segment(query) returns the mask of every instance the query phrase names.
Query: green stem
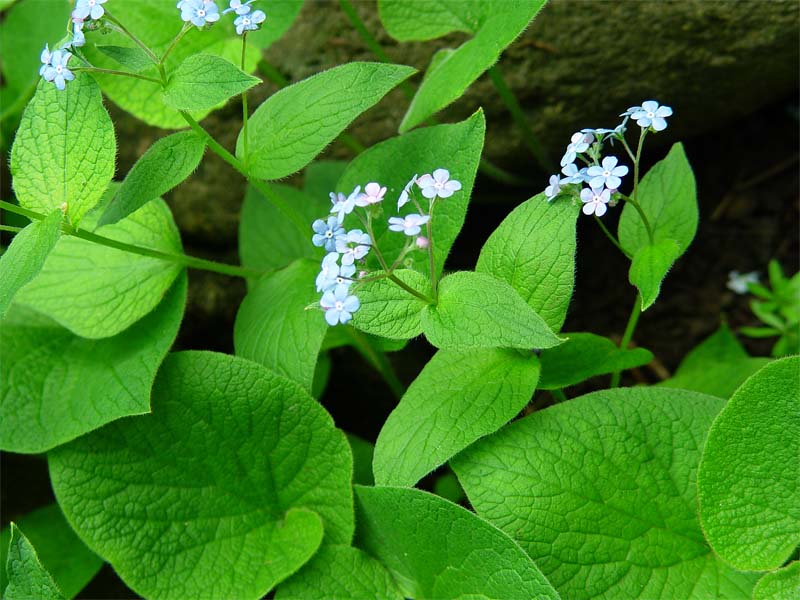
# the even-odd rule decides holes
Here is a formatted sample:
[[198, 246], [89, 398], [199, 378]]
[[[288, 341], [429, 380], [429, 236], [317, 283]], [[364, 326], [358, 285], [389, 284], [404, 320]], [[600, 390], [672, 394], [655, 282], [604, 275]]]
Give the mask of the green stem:
[[613, 235], [607, 228], [600, 217], [595, 216], [595, 219], [598, 224], [603, 232], [606, 236], [612, 243], [615, 246], [629, 259], [632, 259], [632, 257], [621, 245], [618, 241]]
[[[620, 345], [620, 350], [625, 350], [630, 343], [640, 315], [641, 315], [641, 296], [638, 292], [628, 320]], [[614, 388], [618, 387], [621, 379], [621, 371], [616, 371], [612, 374], [611, 383], [611, 387]]]
[[568, 399], [562, 389], [558, 388], [549, 390], [551, 394], [556, 402], [561, 403], [568, 401]]
[[105, 74], [128, 77], [153, 82], [158, 84], [162, 84], [162, 80], [160, 79], [148, 76], [124, 71], [107, 69], [95, 67], [73, 67], [72, 70], [77, 72], [81, 71], [101, 73]]
[[654, 238], [652, 229], [648, 220], [638, 200], [637, 194], [639, 186], [639, 169], [640, 161], [644, 140], [648, 131], [644, 127], [641, 131], [636, 153], [634, 163], [634, 188], [632, 194], [634, 204], [643, 222], [647, 232], [650, 244], [654, 244]]
[[428, 243], [429, 265], [431, 281], [431, 286], [434, 303], [438, 302], [438, 284], [434, 256], [434, 245], [432, 233], [432, 228], [433, 212], [435, 204], [435, 197], [431, 203], [427, 225]]
[[147, 45], [132, 33], [117, 19], [112, 15], [111, 15], [106, 8], [104, 15], [107, 19], [118, 27], [122, 33], [128, 36], [135, 44], [141, 48], [154, 64], [158, 65], [160, 62], [158, 58]]
[[23, 228], [12, 226], [4, 225], [0, 225], [0, 231], [3, 231], [15, 233], [21, 232]]
[[163, 75], [163, 66], [167, 58], [180, 41], [192, 27], [192, 24], [187, 22], [183, 26], [180, 32], [178, 33], [164, 53], [161, 57], [157, 62]]
[[[249, 155], [248, 148], [249, 141], [247, 129], [248, 125], [248, 106], [247, 93], [245, 90], [241, 95], [242, 100], [243, 126], [242, 124], [243, 147], [243, 162], [246, 166]], [[245, 31], [242, 37], [241, 70], [245, 72], [246, 50], [247, 47], [246, 42], [247, 32]]]
[[384, 352], [372, 346], [367, 338], [357, 330], [349, 326], [344, 329], [353, 343], [354, 347], [361, 353], [368, 362], [372, 364], [383, 378], [386, 383], [397, 400], [400, 400], [405, 392], [404, 387], [397, 377], [389, 361]]
[[551, 172], [554, 166], [533, 131], [529, 121], [513, 92], [507, 84], [497, 63], [495, 65], [488, 69], [488, 74], [500, 97], [508, 109], [522, 136], [524, 142], [540, 166], [546, 171]]
[[395, 275], [393, 273], [389, 273], [388, 278], [400, 287], [409, 293], [418, 298], [427, 304], [432, 305], [436, 303], [432, 299], [411, 287], [401, 280]]

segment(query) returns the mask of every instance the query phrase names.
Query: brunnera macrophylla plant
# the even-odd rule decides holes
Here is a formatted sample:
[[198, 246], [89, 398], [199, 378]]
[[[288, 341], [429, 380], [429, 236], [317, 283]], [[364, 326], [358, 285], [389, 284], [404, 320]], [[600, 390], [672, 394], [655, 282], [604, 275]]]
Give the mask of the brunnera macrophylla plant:
[[[53, 15], [43, 15], [32, 0], [18, 0], [3, 25], [42, 24], [42, 53], [4, 57], [4, 69], [27, 76], [14, 82], [22, 112], [10, 156], [15, 201], [0, 206], [21, 220], [1, 227], [13, 238], [0, 259], [0, 449], [45, 457], [57, 503], [21, 516], [0, 533], [0, 587], [7, 598], [73, 598], [107, 562], [136, 594], [146, 598], [455, 598], [790, 598], [798, 580], [800, 438], [797, 276], [787, 280], [777, 263], [769, 268], [771, 289], [736, 275], [730, 284], [757, 297], [752, 309], [765, 326], [741, 333], [779, 337], [771, 358], [749, 356], [726, 326], [690, 352], [673, 376], [654, 386], [620, 387], [622, 372], [654, 359], [644, 347], [630, 347], [639, 317], [658, 300], [662, 280], [696, 235], [698, 215], [694, 176], [680, 143], [645, 174], [641, 166], [646, 141], [680, 114], [652, 99], [626, 109], [615, 128], [576, 131], [546, 189], [516, 207], [485, 242], [474, 270], [450, 272], [445, 260], [465, 221], [477, 171], [505, 177], [481, 158], [486, 127], [481, 109], [460, 123], [437, 123], [433, 117], [486, 71], [504, 99], [510, 98], [497, 59], [544, 5], [538, 0], [469, 1], [378, 0], [381, 24], [398, 42], [432, 39], [460, 30], [470, 39], [434, 59], [417, 87], [408, 82], [415, 69], [385, 61], [348, 63], [283, 87], [251, 111], [246, 98], [260, 52], [289, 28], [303, 1], [83, 0], [53, 4]], [[191, 175], [210, 150], [248, 181], [239, 234], [241, 266], [186, 255], [164, 195]], [[591, 219], [628, 260], [635, 301], [620, 345], [594, 333], [562, 331], [573, 290], [577, 218]], [[357, 348], [399, 401], [372, 444], [339, 430], [319, 401], [332, 370], [328, 351], [344, 344]], [[207, 270], [248, 282], [234, 329], [235, 354], [171, 350], [185, 313], [188, 269]], [[410, 103], [395, 136], [360, 152], [348, 164], [314, 159], [359, 116], [401, 83]], [[121, 181], [113, 181], [118, 140], [103, 97], [146, 123], [174, 130], [148, 148]], [[406, 389], [386, 355], [422, 335], [437, 351]], [[221, 145], [200, 121], [231, 98], [242, 102], [242, 124], [234, 150]], [[534, 162], [548, 163], [517, 105], [510, 106]], [[381, 51], [349, 1], [339, 5], [371, 48]], [[573, 386], [591, 379], [598, 391], [574, 398]], [[277, 181], [303, 170], [303, 189]], [[616, 234], [604, 221], [610, 210], [621, 210]], [[434, 494], [416, 486], [435, 471]]]

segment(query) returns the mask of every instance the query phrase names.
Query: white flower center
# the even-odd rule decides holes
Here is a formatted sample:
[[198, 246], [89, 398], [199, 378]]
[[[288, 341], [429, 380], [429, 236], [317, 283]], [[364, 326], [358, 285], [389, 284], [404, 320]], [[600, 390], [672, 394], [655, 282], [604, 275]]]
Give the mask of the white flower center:
[[333, 237], [333, 233], [331, 230], [327, 230], [324, 235], [328, 238], [332, 238]]
[[604, 170], [602, 174], [604, 178], [605, 177], [609, 177], [611, 174], [612, 173], [608, 170]]
[[334, 306], [337, 311], [342, 311], [344, 307], [342, 301], [336, 301]]
[[88, 6], [93, 7], [95, 6], [96, 2], [96, 0], [88, 0]]
[[55, 67], [56, 72], [60, 74], [62, 73], [63, 69], [64, 68], [60, 65], [59, 65]]
[[250, 25], [250, 21], [249, 19], [245, 17], [242, 22], [244, 26], [246, 26]]
[[655, 113], [653, 112], [647, 112], [647, 117], [651, 119], [655, 117]]
[[198, 9], [197, 11], [197, 15], [202, 18], [206, 16], [206, 11], [203, 9]]
[[341, 276], [338, 276], [336, 279], [337, 284], [341, 284], [345, 283], [345, 279]]

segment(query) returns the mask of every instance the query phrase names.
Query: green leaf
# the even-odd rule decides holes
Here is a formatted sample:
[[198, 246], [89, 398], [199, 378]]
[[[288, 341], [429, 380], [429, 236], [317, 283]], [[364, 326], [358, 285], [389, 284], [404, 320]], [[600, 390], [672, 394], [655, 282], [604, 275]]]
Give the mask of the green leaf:
[[379, 0], [378, 5], [381, 22], [389, 35], [399, 41], [424, 41], [434, 39], [455, 31], [474, 33], [486, 17], [488, 3], [473, 3], [467, 7], [459, 0]]
[[[52, 504], [36, 510], [20, 518], [15, 522], [36, 549], [42, 566], [49, 572], [59, 588], [68, 599], [76, 596], [97, 573], [104, 562], [83, 544], [70, 527], [56, 504]], [[11, 528], [5, 527], [0, 534], [0, 590], [4, 590], [8, 582], [5, 569], [11, 536]]]
[[0, 319], [4, 316], [15, 295], [23, 286], [36, 277], [41, 270], [47, 257], [55, 246], [60, 237], [63, 214], [59, 209], [55, 209], [45, 219], [31, 223], [15, 235], [7, 249], [0, 257]]
[[347, 442], [324, 409], [296, 384], [255, 363], [239, 358], [208, 352], [184, 352], [168, 356], [157, 376], [152, 398], [152, 414], [120, 420], [49, 453], [52, 487], [68, 520], [88, 546], [110, 562], [122, 579], [136, 592], [148, 598], [259, 598], [309, 560], [319, 546], [324, 532], [326, 543], [348, 544], [353, 533], [352, 460]]
[[359, 545], [385, 565], [398, 583], [405, 596], [417, 599], [494, 598], [520, 598], [555, 599], [559, 597], [536, 566], [518, 545], [496, 528], [467, 510], [431, 494], [416, 489], [383, 487], [374, 488], [355, 486]]
[[484, 273], [460, 272], [446, 276], [440, 283], [438, 305], [426, 307], [422, 314], [423, 331], [431, 344], [438, 348], [479, 348], [504, 347], [528, 349], [553, 347], [564, 341], [553, 333], [544, 321], [519, 295], [509, 284]]
[[634, 254], [629, 272], [629, 280], [639, 291], [641, 299], [641, 311], [645, 310], [651, 306], [659, 295], [661, 284], [672, 265], [682, 252], [676, 241], [669, 239], [661, 239], [653, 244], [642, 247]]
[[736, 572], [719, 560], [705, 543], [696, 512], [696, 471], [707, 430], [724, 401], [692, 392], [647, 388], [627, 388], [601, 391], [533, 413], [467, 449], [451, 462], [475, 510], [517, 540], [565, 599], [670, 599], [746, 598], [755, 582], [755, 575]]
[[513, 210], [484, 244], [475, 271], [487, 273], [510, 284], [543, 319], [554, 331], [558, 331], [564, 322], [573, 290], [576, 246], [576, 223], [579, 210], [569, 202], [546, 202], [544, 194], [538, 194]]
[[698, 475], [698, 490], [700, 517], [706, 537], [714, 550], [723, 559], [739, 570], [769, 570], [781, 566], [791, 555], [800, 542], [800, 453], [797, 448], [800, 437], [800, 356], [773, 361], [748, 379], [734, 394], [712, 425], [705, 447]]
[[800, 562], [794, 561], [785, 567], [766, 574], [758, 581], [753, 593], [753, 600], [793, 600], [800, 597]]
[[11, 538], [6, 565], [8, 584], [3, 593], [3, 598], [7, 600], [62, 600], [66, 598], [52, 577], [41, 564], [34, 548], [22, 532], [11, 522]]
[[364, 485], [374, 485], [374, 479], [372, 471], [372, 465], [374, 453], [374, 446], [370, 443], [353, 434], [348, 433], [347, 437], [350, 444], [353, 455], [354, 463], [353, 483]]
[[188, 177], [199, 165], [206, 147], [205, 142], [192, 131], [185, 131], [172, 134], [156, 141], [137, 161], [128, 173], [114, 197], [99, 220], [99, 226], [116, 223], [137, 210], [146, 203], [165, 194]]
[[140, 47], [129, 47], [109, 45], [95, 45], [95, 48], [118, 63], [132, 72], [139, 73], [147, 70], [153, 67], [153, 63]]
[[258, 30], [254, 31], [249, 31], [247, 35], [247, 42], [253, 44], [262, 50], [267, 48], [275, 41], [281, 37], [290, 27], [300, 12], [304, 4], [304, 0], [269, 0], [268, 17]]
[[[422, 333], [421, 314], [427, 304], [422, 300], [388, 279], [378, 279], [370, 282], [360, 283], [353, 290], [360, 300], [361, 308], [353, 314], [352, 326], [368, 333], [392, 339], [410, 339]], [[393, 272], [395, 276], [408, 285], [423, 294], [430, 294], [430, 283], [425, 276], [415, 271], [404, 269]]]
[[[356, 117], [374, 105], [393, 88], [412, 74], [414, 69], [406, 66], [377, 63], [355, 62], [339, 66], [287, 87], [274, 94], [258, 107], [248, 122], [247, 135], [248, 154], [246, 161], [248, 172], [258, 178], [272, 180], [290, 175], [305, 166], [345, 129]], [[237, 141], [236, 156], [244, 160], [245, 143], [243, 130]]]
[[21, 206], [42, 213], [48, 213], [66, 203], [66, 216], [73, 225], [77, 225], [85, 213], [100, 200], [114, 174], [116, 147], [113, 124], [103, 105], [100, 89], [90, 76], [79, 73], [61, 92], [51, 83], [41, 80], [33, 98], [24, 111], [11, 152], [10, 166], [15, 194]]
[[358, 549], [345, 546], [329, 546], [321, 549], [301, 571], [280, 586], [275, 596], [276, 600], [316, 600], [323, 598], [330, 600], [341, 600], [374, 598], [384, 600], [402, 600], [403, 596], [399, 592], [395, 583], [384, 567], [377, 561]]
[[112, 337], [96, 341], [79, 337], [35, 312], [16, 305], [0, 324], [0, 344], [5, 352], [0, 364], [0, 448], [21, 453], [39, 453], [65, 443], [121, 417], [149, 412], [151, 388], [160, 364], [175, 339], [182, 319], [186, 296], [186, 276], [182, 275], [156, 309], [126, 330]]
[[348, 162], [335, 160], [319, 160], [311, 163], [304, 169], [304, 181], [303, 192], [316, 202], [324, 203], [324, 209], [321, 209], [320, 215], [330, 209], [329, 194], [336, 189], [336, 185], [348, 166]]
[[745, 380], [769, 362], [769, 358], [750, 358], [727, 326], [723, 324], [718, 331], [709, 337], [687, 354], [672, 377], [660, 383], [661, 386], [691, 390], [728, 399]]
[[642, 366], [653, 360], [653, 354], [644, 348], [627, 349], [622, 350], [607, 338], [589, 333], [566, 333], [567, 341], [559, 346], [545, 350], [541, 354], [541, 375], [537, 388], [546, 390], [559, 389], [580, 383], [592, 377]]
[[380, 485], [413, 486], [423, 477], [480, 438], [494, 432], [516, 416], [531, 399], [539, 377], [539, 362], [534, 355], [525, 356], [513, 350], [479, 348], [472, 350], [439, 350], [411, 385], [384, 425], [377, 440], [373, 465], [376, 482]]
[[[377, 181], [388, 188], [384, 210], [393, 212], [396, 200], [407, 183], [415, 174], [429, 173], [438, 168], [447, 168], [453, 178], [462, 184], [462, 190], [435, 204], [432, 226], [436, 272], [441, 274], [445, 260], [463, 224], [482, 150], [485, 131], [485, 119], [480, 109], [468, 119], [459, 123], [429, 127], [379, 143], [360, 154], [352, 161], [335, 189], [349, 195], [357, 184], [363, 187], [367, 182]], [[386, 218], [373, 221], [374, 242], [380, 248], [388, 264], [392, 264], [404, 247], [406, 236], [389, 230]], [[414, 269], [430, 275], [427, 252], [413, 252], [408, 257], [414, 260]], [[357, 227], [354, 215], [345, 220], [345, 227]], [[374, 268], [379, 268], [375, 256], [368, 255], [368, 263]]]
[[[668, 239], [674, 240], [678, 245], [680, 255], [684, 253], [693, 239], [697, 228], [698, 214], [695, 179], [682, 145], [678, 143], [673, 146], [666, 158], [651, 168], [641, 181], [637, 193], [637, 197], [653, 231], [653, 243]], [[635, 207], [626, 203], [619, 221], [619, 240], [624, 249], [632, 255], [636, 255], [641, 249], [651, 244], [644, 225]]]
[[260, 79], [249, 75], [225, 58], [208, 54], [199, 54], [188, 57], [170, 76], [169, 81], [164, 91], [164, 103], [177, 110], [196, 111], [210, 110], [216, 106], [224, 104], [227, 100], [261, 83]]
[[[49, 256], [41, 273], [18, 293], [16, 301], [45, 314], [78, 335], [94, 339], [112, 336], [122, 331], [150, 312], [161, 300], [182, 268], [178, 263], [131, 253], [69, 236], [63, 236]], [[95, 233], [114, 240], [172, 254], [182, 254], [179, 234], [167, 205], [160, 199], [147, 204], [118, 223], [97, 228]]]
[[320, 311], [305, 310], [308, 306], [317, 303], [320, 299], [314, 288], [314, 280], [319, 270], [319, 264], [309, 260], [300, 260], [277, 272], [261, 279], [246, 296], [237, 313], [234, 330], [234, 342], [236, 354], [259, 363], [301, 385], [307, 392], [311, 392], [317, 357], [328, 327]]

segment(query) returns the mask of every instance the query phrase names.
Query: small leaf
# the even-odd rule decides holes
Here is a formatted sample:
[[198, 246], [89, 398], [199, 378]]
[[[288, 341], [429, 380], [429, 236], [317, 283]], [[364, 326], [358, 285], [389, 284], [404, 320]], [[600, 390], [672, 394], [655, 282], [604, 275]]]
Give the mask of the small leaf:
[[423, 331], [431, 344], [438, 348], [480, 348], [503, 347], [524, 349], [549, 348], [564, 341], [555, 335], [544, 321], [519, 295], [509, 284], [483, 273], [459, 272], [446, 277], [440, 282], [438, 305], [426, 307], [422, 314]]
[[639, 291], [641, 298], [641, 310], [644, 311], [654, 303], [660, 291], [661, 283], [674, 262], [680, 256], [681, 251], [676, 241], [669, 239], [661, 239], [653, 244], [639, 248], [633, 257], [629, 273], [629, 280]]
[[377, 440], [373, 465], [376, 481], [380, 485], [413, 486], [424, 476], [478, 439], [497, 430], [518, 414], [531, 399], [539, 377], [539, 362], [534, 355], [525, 356], [512, 350], [482, 348], [473, 350], [439, 350], [411, 385], [384, 425]]
[[132, 72], [139, 73], [154, 67], [154, 63], [140, 47], [129, 47], [110, 45], [95, 45], [95, 48]]
[[568, 387], [582, 382], [592, 377], [642, 366], [653, 360], [653, 354], [644, 348], [621, 349], [608, 339], [591, 333], [566, 333], [567, 341], [559, 346], [545, 350], [540, 355], [542, 371], [537, 388], [547, 390]]
[[64, 600], [65, 596], [51, 576], [41, 564], [34, 548], [22, 532], [11, 522], [11, 538], [7, 561], [5, 566], [8, 577], [8, 585], [3, 592], [3, 598], [7, 600]]
[[712, 425], [705, 447], [698, 475], [698, 489], [700, 516], [706, 537], [716, 553], [724, 560], [740, 570], [767, 570], [779, 567], [788, 559], [800, 542], [800, 453], [797, 448], [800, 437], [800, 357], [791, 357], [771, 362], [746, 381], [734, 394]]
[[785, 567], [766, 574], [759, 580], [753, 592], [753, 600], [796, 600], [800, 595], [800, 561], [794, 561]]
[[[414, 69], [406, 66], [377, 63], [355, 62], [339, 66], [282, 89], [263, 102], [250, 118], [247, 129], [248, 143], [247, 169], [251, 175], [262, 179], [273, 180], [288, 176], [305, 166], [345, 129], [356, 117], [374, 105], [393, 88], [412, 74]], [[236, 156], [244, 160], [244, 130], [237, 140]]]
[[405, 596], [420, 600], [431, 599], [441, 600], [463, 598], [518, 598], [555, 599], [560, 598], [536, 566], [517, 544], [496, 528], [464, 508], [421, 490], [405, 488], [355, 486], [358, 530], [357, 543], [383, 563], [395, 578]]
[[0, 257], [0, 319], [4, 316], [14, 297], [21, 288], [39, 274], [49, 254], [55, 246], [60, 237], [63, 213], [57, 208], [49, 214], [45, 219], [31, 223], [15, 235], [7, 249]]
[[[352, 292], [360, 299], [361, 308], [353, 314], [352, 326], [371, 334], [392, 339], [410, 339], [422, 333], [421, 314], [427, 304], [422, 300], [388, 279], [379, 279], [354, 285]], [[425, 276], [415, 271], [405, 269], [396, 271], [393, 274], [412, 288], [423, 294], [430, 294], [430, 283]]]
[[188, 57], [171, 75], [164, 91], [164, 103], [177, 110], [196, 111], [208, 110], [225, 103], [229, 99], [261, 83], [260, 79], [249, 75], [225, 58], [209, 54], [199, 54]]
[[167, 136], [157, 141], [141, 156], [128, 173], [120, 187], [98, 222], [100, 226], [116, 223], [134, 212], [148, 202], [165, 194], [184, 180], [197, 168], [205, 150], [205, 142], [192, 131], [184, 131]]

